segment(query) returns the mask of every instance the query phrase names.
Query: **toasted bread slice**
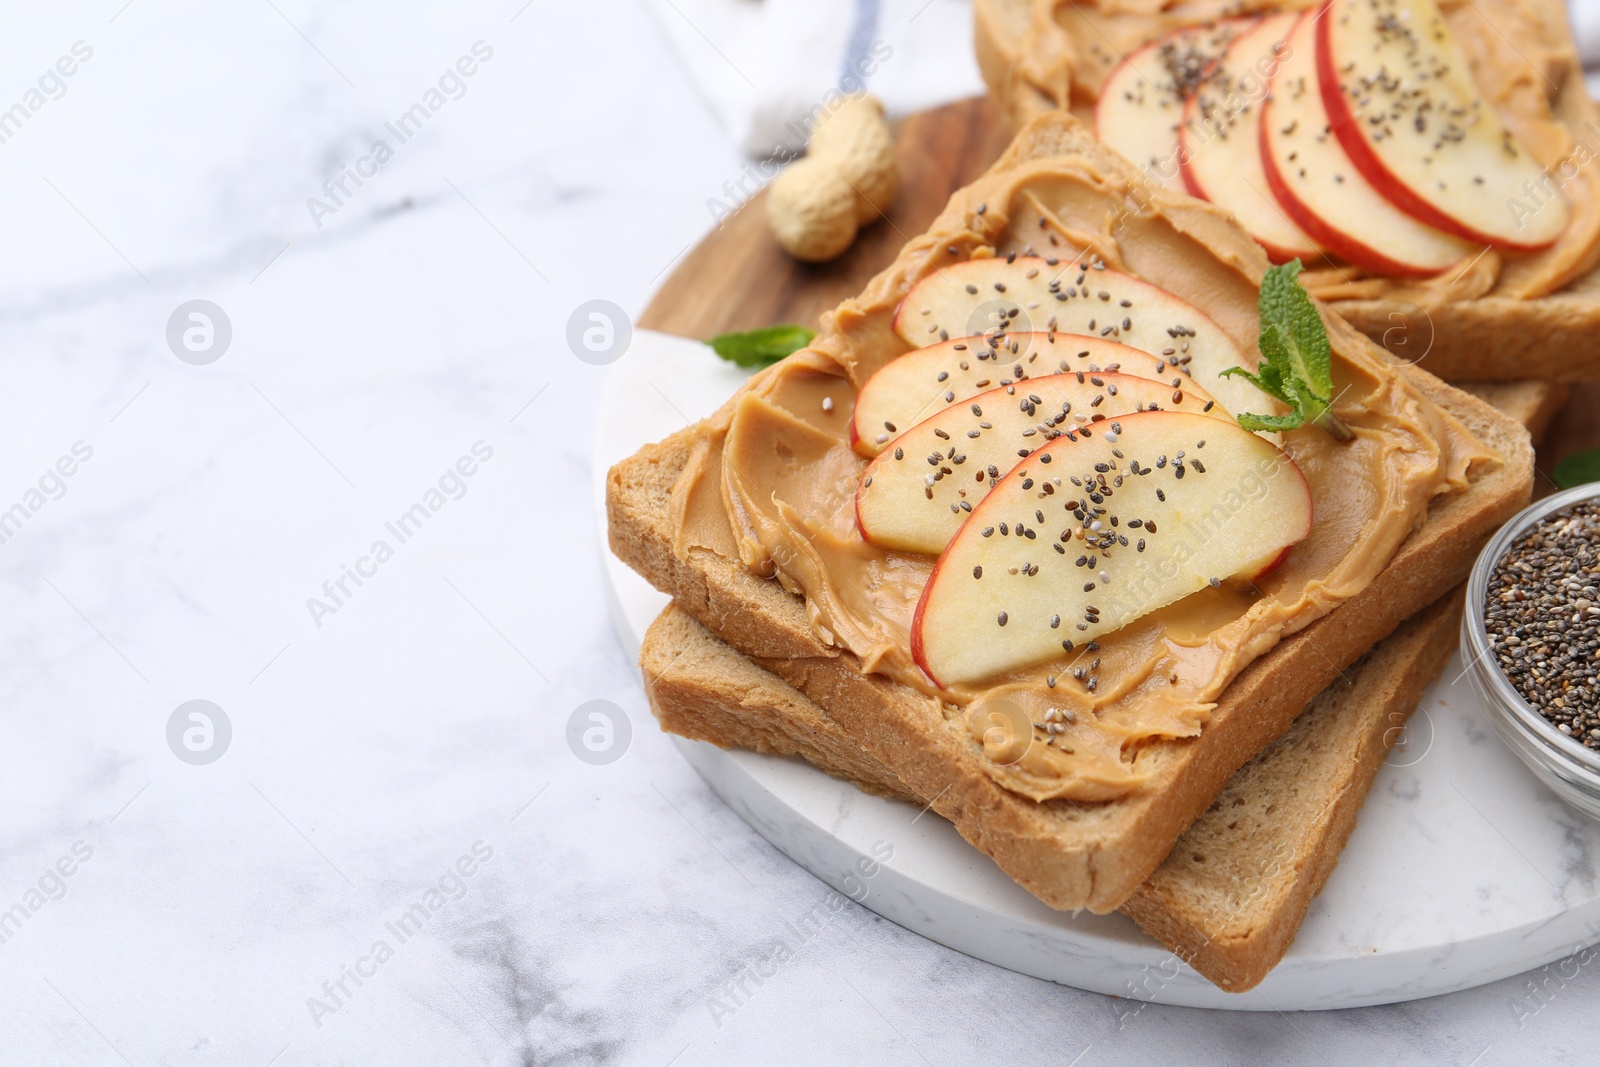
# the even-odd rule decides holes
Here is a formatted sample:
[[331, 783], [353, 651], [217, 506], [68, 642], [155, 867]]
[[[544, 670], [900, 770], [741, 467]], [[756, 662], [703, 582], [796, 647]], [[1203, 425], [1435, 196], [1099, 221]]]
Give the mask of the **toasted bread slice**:
[[[1450, 303], [1413, 291], [1388, 299], [1336, 299], [1329, 303], [1340, 315], [1380, 344], [1391, 344], [1401, 358], [1417, 359], [1434, 374], [1450, 382], [1531, 379], [1569, 381], [1600, 380], [1600, 270], [1597, 266], [1557, 292], [1529, 300], [1492, 294]], [[974, 47], [984, 80], [1003, 110], [1019, 128], [1035, 117], [1072, 104], [1071, 88], [1060, 76], [1058, 58], [1103, 45], [1102, 41], [1077, 42], [1052, 18], [1055, 0], [974, 0]], [[1523, 0], [1514, 11], [1494, 11], [1499, 4], [1485, 2], [1486, 16], [1536, 20], [1555, 57], [1543, 72], [1556, 116], [1574, 130], [1590, 152], [1600, 145], [1600, 112], [1588, 95], [1564, 5], [1558, 0]], [[1269, 4], [1254, 7], [1303, 7], [1299, 3]]]
[[613, 551], [737, 649], [771, 663], [772, 670], [824, 706], [865, 751], [884, 762], [921, 794], [940, 797], [934, 807], [1029, 890], [1055, 906], [1085, 906], [1102, 913], [1122, 904], [1235, 770], [1281, 732], [1310, 698], [1417, 606], [1441, 596], [1456, 583], [1492, 530], [1527, 500], [1532, 458], [1521, 432], [1501, 425], [1478, 403], [1439, 384], [1437, 398], [1478, 425], [1481, 435], [1498, 441], [1506, 462], [1479, 477], [1468, 492], [1443, 500], [1366, 593], [1268, 652], [1230, 686], [1198, 742], [1166, 746], [1153, 770], [1164, 788], [1143, 791], [1124, 801], [1100, 805], [1035, 804], [999, 788], [976, 764], [978, 757], [926, 698], [883, 677], [864, 673], [854, 655], [823, 644], [811, 629], [801, 600], [731, 561], [702, 550], [680, 559], [674, 552], [670, 489], [687, 459], [692, 430], [648, 448], [612, 470], [607, 483]]
[[[1393, 373], [1460, 432], [1464, 453], [1480, 457], [1466, 471], [1464, 488], [1433, 500], [1424, 518], [1368, 587], [1258, 658], [1226, 687], [1198, 739], [1152, 742], [1139, 752], [1146, 785], [1119, 800], [1092, 803], [1063, 800], [1036, 802], [1006, 790], [988, 774], [956, 708], [863, 668], [856, 655], [824, 642], [809, 623], [803, 600], [715, 551], [680, 544], [671, 491], [707, 429], [691, 427], [617, 465], [608, 475], [607, 502], [611, 543], [616, 554], [738, 651], [774, 662], [773, 670], [821, 706], [866, 750], [922, 795], [939, 797], [933, 807], [1028, 890], [1053, 907], [1107, 912], [1121, 905], [1164, 858], [1175, 840], [1209, 804], [1232, 773], [1282, 732], [1311, 698], [1382, 637], [1460, 582], [1487, 536], [1529, 498], [1533, 454], [1525, 430], [1493, 409], [1414, 367], [1396, 366]], [[1069, 118], [1051, 116], [1029, 126], [997, 165], [997, 171], [1043, 158], [1072, 155], [1099, 161], [1112, 173], [1127, 169]], [[868, 290], [881, 298], [906, 276], [899, 264], [877, 277]], [[1339, 345], [1365, 345], [1335, 320], [1328, 324]], [[1229, 227], [1227, 218], [1196, 206], [1210, 225]], [[902, 258], [915, 256], [932, 235], [909, 244]]]
[[[1454, 650], [1462, 600], [1458, 589], [1402, 626], [1315, 698], [1285, 733], [1235, 773], [1209, 808], [1186, 831], [1160, 866], [1119, 909], [1221, 989], [1239, 993], [1254, 987], [1283, 958], [1310, 906], [1337, 862], [1374, 777], [1424, 690]], [[769, 670], [740, 654], [673, 604], [652, 624], [641, 647], [640, 661], [650, 705], [665, 730], [718, 745], [800, 758], [869, 792], [924, 805], [928, 800], [862, 748], [819, 706]]]
[[1072, 47], [1067, 37], [1050, 17], [1051, 5], [1035, 0], [974, 0], [974, 49], [980, 72], [989, 90], [1014, 125], [1019, 127], [1037, 116], [1067, 105], [1070, 100], [1070, 85], [1052, 85], [1032, 57], [1051, 54], [1054, 50]]
[[1534, 445], [1540, 446], [1551, 423], [1567, 402], [1570, 390], [1566, 384], [1541, 381], [1524, 381], [1520, 382], [1478, 382], [1458, 383], [1457, 388], [1470, 393], [1521, 425], [1527, 430]]
[[[1408, 621], [1314, 699], [1287, 732], [1240, 769], [1121, 910], [1220, 988], [1241, 993], [1257, 984], [1281, 959], [1340, 854], [1385, 752], [1393, 745], [1425, 686], [1453, 650], [1460, 605], [1459, 590]], [[640, 656], [647, 695], [663, 729], [719, 745], [800, 758], [871, 793], [925, 803], [886, 765], [867, 754], [819, 705], [706, 630], [674, 603], [657, 619], [644, 638]], [[1470, 390], [1522, 424], [1538, 441], [1567, 397], [1565, 386], [1532, 382], [1473, 385]]]
[[1401, 736], [1403, 726], [1457, 646], [1464, 591], [1461, 586], [1408, 621], [1315, 697], [1287, 731], [1232, 777], [1207, 811], [1190, 826], [1158, 869], [1121, 907], [1128, 916], [1220, 988], [1238, 993], [1257, 985], [1286, 953], [1312, 902], [1332, 873], [1385, 756]]
[[1121, 906], [1167, 855], [1175, 841], [1211, 802], [1234, 771], [1282, 733], [1313, 697], [1410, 614], [1445, 595], [1459, 580], [1494, 529], [1527, 501], [1531, 479], [1531, 450], [1520, 427], [1507, 427], [1484, 405], [1438, 382], [1434, 399], [1476, 426], [1481, 440], [1495, 441], [1504, 461], [1478, 477], [1467, 491], [1442, 500], [1368, 590], [1262, 656], [1228, 687], [1199, 739], [1162, 745], [1150, 757], [1152, 786], [1119, 801], [1091, 805], [1062, 801], [1039, 804], [1006, 791], [983, 771], [966, 735], [949, 727], [936, 702], [882, 676], [865, 673], [855, 655], [822, 643], [811, 628], [801, 599], [732, 561], [703, 550], [676, 555], [670, 491], [688, 458], [694, 431], [685, 431], [620, 463], [608, 474], [608, 510], [612, 551], [734, 648], [758, 660], [823, 708], [863, 752], [887, 766], [916, 794], [938, 798], [932, 806], [1022, 885], [1051, 906], [1106, 912]]

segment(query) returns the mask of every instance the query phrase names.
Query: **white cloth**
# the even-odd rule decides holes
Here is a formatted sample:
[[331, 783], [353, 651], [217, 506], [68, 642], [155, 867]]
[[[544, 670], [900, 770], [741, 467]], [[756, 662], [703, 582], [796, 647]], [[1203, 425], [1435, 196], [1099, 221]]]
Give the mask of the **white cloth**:
[[1600, 97], [1600, 0], [1568, 0], [1569, 18], [1578, 50], [1586, 72], [1586, 83], [1591, 95]]
[[1569, 17], [1582, 61], [1592, 77], [1600, 70], [1600, 0], [1568, 0]]
[[984, 92], [973, 54], [971, 5], [963, 0], [650, 0], [653, 9], [696, 84], [723, 125], [746, 153], [763, 158], [798, 151], [805, 145], [806, 117], [835, 91], [866, 88], [883, 101], [891, 115], [901, 115]]

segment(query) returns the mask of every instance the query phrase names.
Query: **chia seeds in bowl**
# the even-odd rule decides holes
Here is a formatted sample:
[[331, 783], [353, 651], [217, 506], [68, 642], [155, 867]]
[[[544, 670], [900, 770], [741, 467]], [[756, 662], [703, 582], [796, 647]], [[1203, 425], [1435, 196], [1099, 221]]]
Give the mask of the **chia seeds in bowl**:
[[1541, 780], [1571, 805], [1600, 820], [1600, 484], [1590, 484], [1560, 493], [1534, 504], [1506, 523], [1481, 553], [1469, 577], [1462, 626], [1462, 653], [1468, 677], [1496, 731]]
[[1600, 576], [1600, 502], [1590, 499], [1564, 508], [1540, 520], [1516, 539], [1491, 570], [1483, 613], [1490, 649], [1502, 672], [1525, 701], [1563, 734], [1593, 749], [1600, 749], [1600, 685], [1597, 679], [1596, 655], [1600, 648]]

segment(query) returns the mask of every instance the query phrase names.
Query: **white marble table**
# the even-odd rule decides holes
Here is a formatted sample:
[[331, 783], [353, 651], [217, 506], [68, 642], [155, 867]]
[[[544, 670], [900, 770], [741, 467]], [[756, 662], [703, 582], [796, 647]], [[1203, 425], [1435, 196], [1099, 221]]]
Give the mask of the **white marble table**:
[[[1600, 982], [1579, 962], [1434, 1001], [1333, 1014], [1220, 1014], [1134, 1005], [1005, 972], [944, 949], [849, 904], [774, 970], [781, 933], [829, 892], [723, 808], [653, 723], [608, 618], [589, 490], [589, 444], [601, 374], [567, 349], [568, 315], [593, 298], [637, 310], [670, 263], [710, 224], [705, 204], [743, 165], [695, 96], [640, 4], [356, 3], [98, 0], [82, 5], [12, 5], [0, 43], [3, 111], [81, 41], [91, 50], [0, 143], [0, 382], [0, 578], [6, 591], [0, 775], [0, 1064], [934, 1063], [1391, 1062], [1585, 1062]], [[632, 724], [628, 749], [609, 765], [581, 761], [567, 742], [569, 717], [590, 700], [614, 701]], [[216, 303], [232, 328], [227, 350], [173, 352], [166, 335], [173, 311], [193, 299]], [[481, 40], [494, 52], [402, 143], [388, 130]], [[347, 167], [368, 172], [319, 219], [306, 205]], [[224, 752], [221, 715], [169, 725], [180, 704], [212, 701], [230, 726]], [[393, 158], [362, 164], [382, 137]]]

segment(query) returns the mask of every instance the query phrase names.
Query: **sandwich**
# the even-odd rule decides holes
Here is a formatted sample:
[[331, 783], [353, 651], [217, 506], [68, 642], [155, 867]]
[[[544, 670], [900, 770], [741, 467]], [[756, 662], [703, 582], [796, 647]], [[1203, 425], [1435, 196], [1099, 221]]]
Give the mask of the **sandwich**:
[[[1532, 463], [1528, 433], [1514, 421], [1416, 367], [1397, 364], [1299, 287], [1292, 268], [1275, 268], [1231, 214], [1177, 192], [1144, 189], [1138, 170], [1059, 110], [1028, 123], [1003, 157], [858, 295], [827, 315], [813, 344], [758, 375], [716, 414], [619, 464], [607, 477], [611, 547], [718, 639], [780, 677], [1025, 888], [1051, 907], [1107, 912], [1127, 904], [1238, 769], [1285, 731], [1305, 706], [1378, 641], [1457, 585], [1484, 539], [1529, 496]], [[873, 388], [879, 373], [902, 386]]]
[[[1258, 984], [1285, 955], [1313, 899], [1331, 874], [1374, 777], [1426, 687], [1456, 647], [1461, 604], [1458, 591], [1408, 621], [1313, 699], [1287, 731], [1236, 772], [1155, 869], [1118, 908], [1151, 936], [1212, 983], [1229, 992], [1245, 992]], [[864, 750], [825, 710], [768, 668], [737, 652], [673, 604], [648, 629], [640, 654], [649, 702], [664, 730], [726, 747], [800, 758], [870, 793], [902, 799], [922, 809], [932, 798], [913, 791], [899, 776]]]
[[[1317, 695], [1284, 733], [1237, 771], [1210, 805], [1186, 830], [1154, 873], [1119, 907], [1145, 931], [1218, 987], [1234, 993], [1250, 990], [1283, 958], [1313, 901], [1335, 865], [1381, 763], [1400, 738], [1423, 690], [1456, 648], [1461, 605], [1459, 588], [1400, 626]], [[754, 658], [741, 654], [673, 603], [648, 629], [639, 652], [646, 693], [659, 724], [669, 732], [724, 747], [799, 758], [872, 794], [900, 798], [921, 807], [931, 799], [916, 794], [886, 765], [872, 757], [817, 704]], [[1563, 391], [1522, 383], [1473, 387], [1478, 396], [1527, 427], [1537, 441], [1562, 403]]]
[[1600, 281], [1594, 274], [1600, 258], [1600, 114], [1590, 100], [1563, 6], [1553, 0], [1327, 0], [1321, 3], [1133, 5], [1055, 0], [978, 0], [975, 6], [977, 52], [986, 80], [1006, 113], [1019, 123], [1051, 110], [1070, 109], [1141, 170], [1147, 186], [1182, 190], [1227, 209], [1278, 263], [1301, 258], [1307, 287], [1374, 340], [1448, 380], [1583, 379], [1600, 374]]

